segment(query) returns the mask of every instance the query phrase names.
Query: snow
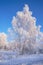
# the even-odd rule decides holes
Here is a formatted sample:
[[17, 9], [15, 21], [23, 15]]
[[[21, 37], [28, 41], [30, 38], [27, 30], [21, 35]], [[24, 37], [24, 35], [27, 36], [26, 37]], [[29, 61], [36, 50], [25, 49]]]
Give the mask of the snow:
[[19, 55], [17, 56], [15, 52], [9, 51], [0, 51], [0, 65], [43, 65], [43, 54], [38, 54], [26, 55]]

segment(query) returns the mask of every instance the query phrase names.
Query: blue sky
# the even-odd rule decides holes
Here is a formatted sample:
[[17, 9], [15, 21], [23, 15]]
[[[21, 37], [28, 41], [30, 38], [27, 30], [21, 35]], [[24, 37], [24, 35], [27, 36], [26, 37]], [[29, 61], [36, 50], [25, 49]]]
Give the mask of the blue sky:
[[42, 26], [41, 30], [43, 33], [43, 0], [0, 0], [0, 32], [4, 32], [7, 33], [7, 30], [10, 26], [11, 28], [11, 23], [13, 16], [15, 16], [17, 11], [22, 10], [25, 4], [28, 4], [30, 8], [30, 9], [33, 13], [33, 16], [35, 16], [37, 20], [36, 24], [37, 22], [37, 25], [41, 25]]

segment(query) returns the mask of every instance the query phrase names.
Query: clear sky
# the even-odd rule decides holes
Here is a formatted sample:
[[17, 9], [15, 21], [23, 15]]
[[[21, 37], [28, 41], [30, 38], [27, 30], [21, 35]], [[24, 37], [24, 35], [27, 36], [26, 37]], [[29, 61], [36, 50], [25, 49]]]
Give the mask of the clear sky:
[[43, 33], [43, 0], [0, 0], [0, 32], [4, 32], [7, 33], [7, 30], [10, 26], [11, 28], [11, 23], [13, 16], [15, 16], [17, 11], [22, 10], [25, 4], [28, 4], [30, 8], [30, 9], [33, 13], [33, 16], [35, 16], [37, 20], [37, 25], [41, 25], [42, 26], [41, 30]]

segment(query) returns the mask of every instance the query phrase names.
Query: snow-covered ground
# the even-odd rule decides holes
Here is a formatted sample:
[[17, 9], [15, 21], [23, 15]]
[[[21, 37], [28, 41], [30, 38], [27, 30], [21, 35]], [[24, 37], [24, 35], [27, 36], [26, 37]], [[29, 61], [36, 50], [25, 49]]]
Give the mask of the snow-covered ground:
[[43, 54], [39, 54], [27, 55], [19, 55], [17, 56], [15, 52], [9, 51], [0, 51], [0, 65], [43, 65]]

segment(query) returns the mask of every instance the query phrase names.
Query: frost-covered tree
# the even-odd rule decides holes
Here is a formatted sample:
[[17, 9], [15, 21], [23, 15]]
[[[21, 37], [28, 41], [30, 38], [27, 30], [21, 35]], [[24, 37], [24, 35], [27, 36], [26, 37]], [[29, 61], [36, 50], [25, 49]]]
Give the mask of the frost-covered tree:
[[1, 49], [5, 48], [3, 47], [6, 46], [7, 42], [7, 35], [4, 33], [0, 33], [0, 49]]
[[[16, 47], [17, 51], [20, 52], [20, 54], [24, 54], [24, 53], [34, 53], [36, 48], [36, 38], [38, 36], [38, 27], [36, 26], [36, 18], [32, 16], [32, 12], [29, 9], [28, 5], [25, 5], [25, 7], [23, 8], [23, 11], [18, 11], [16, 16], [14, 16], [12, 21], [12, 29], [10, 29], [8, 30], [10, 33], [11, 34], [11, 37], [13, 39], [13, 41], [15, 40], [15, 42], [13, 42], [14, 43], [14, 47]], [[14, 35], [15, 35], [15, 38], [14, 38]], [[16, 46], [15, 46], [16, 45]]]

